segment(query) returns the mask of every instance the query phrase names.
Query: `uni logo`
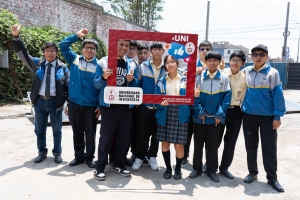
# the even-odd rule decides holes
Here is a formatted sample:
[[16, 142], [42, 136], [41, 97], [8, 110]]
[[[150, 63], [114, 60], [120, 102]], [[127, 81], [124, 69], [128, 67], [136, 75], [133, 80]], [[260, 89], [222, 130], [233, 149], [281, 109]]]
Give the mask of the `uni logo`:
[[179, 41], [181, 41], [188, 42], [189, 36], [185, 35], [174, 35], [176, 36], [172, 37], [172, 40]]

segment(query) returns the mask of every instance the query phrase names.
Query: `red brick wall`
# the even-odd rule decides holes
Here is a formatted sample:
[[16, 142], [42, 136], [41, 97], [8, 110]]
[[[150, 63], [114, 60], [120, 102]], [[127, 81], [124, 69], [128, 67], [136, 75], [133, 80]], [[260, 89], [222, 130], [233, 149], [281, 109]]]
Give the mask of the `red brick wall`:
[[96, 32], [97, 36], [107, 44], [108, 42], [108, 29], [135, 30], [145, 31], [147, 29], [128, 22], [120, 18], [104, 13], [102, 7], [98, 5], [82, 0], [0, 0], [0, 7], [8, 10], [13, 13], [19, 18], [20, 22], [23, 26], [31, 25], [40, 26], [51, 25], [71, 33], [75, 33], [82, 28], [86, 28], [91, 31]]

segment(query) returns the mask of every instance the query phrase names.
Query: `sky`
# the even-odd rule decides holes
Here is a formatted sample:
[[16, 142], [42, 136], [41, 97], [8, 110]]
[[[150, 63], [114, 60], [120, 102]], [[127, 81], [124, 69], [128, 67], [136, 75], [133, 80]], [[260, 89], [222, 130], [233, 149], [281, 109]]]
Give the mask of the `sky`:
[[[284, 43], [283, 33], [285, 29], [287, 9], [287, 1], [263, 1], [254, 0], [250, 1], [210, 1], [209, 25], [208, 38], [209, 42], [226, 41], [234, 45], [242, 45], [250, 50], [258, 44], [265, 44], [269, 50], [269, 55], [273, 58], [281, 57], [281, 50]], [[156, 30], [161, 32], [182, 33], [187, 33], [198, 34], [198, 43], [205, 39], [207, 8], [207, 1], [197, 0], [165, 0], [163, 12], [161, 14], [164, 19], [157, 23]], [[297, 58], [298, 41], [300, 36], [300, 1], [292, 0], [290, 4], [288, 29], [290, 34], [287, 40], [287, 45], [290, 49], [290, 55], [296, 62]], [[107, 3], [103, 4], [99, 4], [107, 7]]]

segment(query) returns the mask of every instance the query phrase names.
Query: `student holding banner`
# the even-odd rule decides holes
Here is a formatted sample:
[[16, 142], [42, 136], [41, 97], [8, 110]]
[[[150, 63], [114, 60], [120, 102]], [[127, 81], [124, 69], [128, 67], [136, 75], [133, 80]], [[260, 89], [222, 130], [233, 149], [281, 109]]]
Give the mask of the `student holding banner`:
[[[170, 150], [170, 143], [173, 143], [175, 148], [176, 154], [176, 165], [175, 170], [174, 179], [177, 180], [181, 179], [181, 168], [182, 162], [184, 155], [184, 144], [186, 144], [188, 133], [188, 124], [190, 112], [190, 105], [171, 105], [166, 101], [164, 99], [158, 107], [156, 114], [157, 121], [158, 125], [157, 134], [157, 140], [162, 142], [162, 152], [163, 156], [166, 166], [166, 170], [164, 173], [164, 179], [170, 179], [172, 175], [171, 161]], [[164, 68], [167, 72], [167, 75], [166, 75], [158, 81], [156, 90], [157, 94], [176, 95], [185, 95], [186, 91], [186, 77], [179, 74], [177, 70], [179, 62], [171, 55], [167, 55], [164, 59]]]
[[[134, 163], [131, 168], [136, 171], [140, 169], [146, 156], [149, 159], [149, 164], [152, 170], [156, 171], [159, 170], [156, 159], [159, 145], [159, 143], [156, 138], [157, 125], [155, 115], [157, 108], [155, 104], [142, 104], [137, 107], [137, 130], [138, 134], [137, 137], [137, 141], [136, 158]], [[155, 42], [150, 45], [150, 51], [152, 55], [152, 59], [150, 59], [140, 65], [139, 72], [140, 87], [143, 89], [143, 94], [155, 94], [156, 83], [159, 79], [165, 75], [165, 71], [163, 68], [163, 63], [162, 56], [164, 53], [163, 44]], [[151, 140], [148, 155], [147, 152], [147, 148], [149, 144], [149, 139], [151, 135]]]
[[[98, 149], [98, 160], [96, 161], [94, 175], [97, 180], [106, 180], [106, 175], [104, 170], [108, 162], [108, 155], [110, 151], [114, 135], [116, 135], [116, 148], [114, 162], [114, 171], [124, 176], [131, 176], [131, 172], [124, 167], [125, 163], [126, 155], [129, 143], [132, 118], [132, 109], [133, 105], [115, 104], [108, 104], [104, 102], [104, 89], [107, 85], [107, 79], [113, 74], [113, 70], [108, 67], [108, 57], [102, 57], [99, 62], [99, 66], [96, 70], [96, 74], [94, 80], [94, 86], [98, 89], [100, 89], [101, 119], [101, 125]], [[137, 87], [139, 83], [136, 66], [134, 62], [125, 56], [129, 49], [130, 40], [119, 39], [118, 43], [116, 63], [117, 64], [116, 77], [116, 86], [125, 87]]]

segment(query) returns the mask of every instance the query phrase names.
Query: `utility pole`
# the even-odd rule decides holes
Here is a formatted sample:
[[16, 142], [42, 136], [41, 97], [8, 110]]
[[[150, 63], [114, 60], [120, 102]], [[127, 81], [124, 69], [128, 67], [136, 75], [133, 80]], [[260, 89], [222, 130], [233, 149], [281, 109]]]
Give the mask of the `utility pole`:
[[289, 35], [288, 27], [289, 15], [289, 11], [290, 3], [289, 1], [287, 5], [287, 9], [286, 22], [285, 31], [283, 35], [284, 35], [284, 45], [282, 51], [282, 60], [283, 62], [287, 62], [286, 57], [286, 50], [287, 38]]
[[207, 4], [207, 14], [206, 27], [206, 31], [205, 40], [208, 41], [208, 35], [209, 21], [209, 15], [210, 5], [210, 1], [208, 1]]

